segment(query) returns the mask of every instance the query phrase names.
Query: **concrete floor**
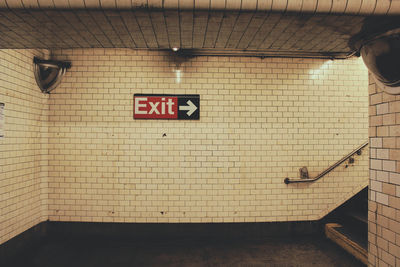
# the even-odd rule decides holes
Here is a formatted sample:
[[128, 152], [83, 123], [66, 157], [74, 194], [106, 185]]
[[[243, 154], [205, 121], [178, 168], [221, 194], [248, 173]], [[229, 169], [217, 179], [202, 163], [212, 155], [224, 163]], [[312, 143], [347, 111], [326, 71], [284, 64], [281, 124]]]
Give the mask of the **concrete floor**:
[[11, 262], [9, 266], [52, 267], [92, 267], [156, 266], [270, 266], [321, 266], [325, 267], [334, 266], [342, 267], [349, 266], [365, 266], [340, 248], [323, 237], [276, 238], [264, 240], [215, 240], [145, 241], [126, 241], [106, 239], [88, 239], [48, 240], [31, 250], [27, 251]]

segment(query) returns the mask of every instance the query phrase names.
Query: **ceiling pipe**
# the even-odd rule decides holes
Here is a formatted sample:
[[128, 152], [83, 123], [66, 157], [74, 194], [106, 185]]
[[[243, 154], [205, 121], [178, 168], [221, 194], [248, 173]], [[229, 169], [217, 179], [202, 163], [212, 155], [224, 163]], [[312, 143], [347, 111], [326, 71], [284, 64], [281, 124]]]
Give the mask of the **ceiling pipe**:
[[66, 62], [51, 60], [45, 60], [34, 57], [33, 61], [34, 63], [34, 75], [38, 86], [42, 92], [48, 94], [58, 86], [67, 70], [71, 67], [71, 62]]
[[201, 56], [228, 56], [233, 57], [237, 56], [242, 57], [251, 57], [268, 58], [272, 57], [287, 58], [304, 58], [327, 59], [347, 59], [353, 56], [355, 52], [347, 53], [314, 52], [296, 51], [279, 51], [257, 50], [252, 50], [230, 49], [181, 49], [175, 53], [178, 55], [186, 57]]
[[116, 0], [112, 1], [108, 0], [76, 0], [72, 1], [64, 0], [42, 0], [32, 1], [10, 0], [4, 0], [0, 2], [0, 8], [19, 9], [100, 9], [107, 10], [112, 9], [125, 10], [140, 9], [163, 10], [218, 11], [269, 12], [320, 13], [342, 14], [353, 15], [400, 15], [400, 1], [384, 0], [278, 0], [180, 0]]

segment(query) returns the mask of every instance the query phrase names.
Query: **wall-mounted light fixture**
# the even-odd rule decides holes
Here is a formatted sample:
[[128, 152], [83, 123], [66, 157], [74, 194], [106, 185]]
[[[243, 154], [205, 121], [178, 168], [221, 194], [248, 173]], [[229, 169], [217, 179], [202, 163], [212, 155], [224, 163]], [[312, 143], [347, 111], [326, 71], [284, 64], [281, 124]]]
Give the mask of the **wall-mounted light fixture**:
[[393, 17], [381, 17], [375, 18], [373, 17], [365, 19], [364, 24], [360, 32], [351, 38], [349, 42], [349, 45], [362, 56], [363, 61], [370, 72], [376, 83], [383, 91], [389, 94], [400, 95], [400, 16], [395, 16]]
[[373, 75], [377, 84], [379, 85], [382, 90], [390, 94], [400, 94], [400, 29], [396, 30], [390, 31], [365, 42], [361, 47], [360, 52], [365, 64]]
[[67, 62], [51, 60], [45, 60], [34, 57], [33, 61], [34, 63], [34, 73], [37, 84], [42, 92], [48, 94], [58, 86], [67, 69], [71, 68], [71, 63]]

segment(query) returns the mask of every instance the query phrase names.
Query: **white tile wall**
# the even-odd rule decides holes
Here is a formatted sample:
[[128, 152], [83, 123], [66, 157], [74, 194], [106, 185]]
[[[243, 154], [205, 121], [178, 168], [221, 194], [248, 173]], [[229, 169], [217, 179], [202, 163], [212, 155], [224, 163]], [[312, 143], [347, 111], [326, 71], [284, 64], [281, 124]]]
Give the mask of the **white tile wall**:
[[48, 95], [42, 94], [36, 84], [33, 73], [33, 56], [44, 56], [47, 51], [29, 50], [0, 50], [0, 102], [5, 104], [4, 111], [4, 133], [5, 137], [0, 139], [0, 244], [48, 218], [47, 194], [48, 140]]
[[[181, 59], [168, 53], [122, 49], [76, 49], [54, 51], [57, 58], [70, 60], [73, 65], [61, 84], [50, 97], [49, 176], [50, 219], [58, 221], [145, 222], [242, 222], [308, 220], [319, 219], [368, 183], [368, 149], [356, 161], [355, 166], [341, 166], [322, 180], [313, 184], [288, 186], [283, 183], [284, 177], [298, 177], [298, 169], [306, 165], [312, 177], [368, 139], [368, 120], [367, 71], [359, 59], [331, 61], [314, 59], [255, 58], [235, 57], [202, 57]], [[200, 94], [201, 102], [200, 121], [150, 121], [133, 119], [133, 93], [166, 94]], [[181, 78], [177, 78], [177, 70], [181, 70]]]

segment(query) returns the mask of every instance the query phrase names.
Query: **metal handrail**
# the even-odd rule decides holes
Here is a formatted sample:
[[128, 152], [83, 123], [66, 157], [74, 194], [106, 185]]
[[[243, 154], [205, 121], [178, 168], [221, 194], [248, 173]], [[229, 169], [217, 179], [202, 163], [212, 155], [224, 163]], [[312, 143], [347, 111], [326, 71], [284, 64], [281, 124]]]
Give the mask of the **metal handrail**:
[[298, 183], [313, 182], [321, 178], [330, 172], [342, 163], [348, 159], [355, 154], [360, 155], [361, 155], [361, 150], [368, 145], [368, 141], [367, 141], [355, 149], [351, 152], [335, 163], [326, 169], [314, 178], [305, 178], [307, 179], [299, 178], [285, 178], [284, 181], [285, 184], [294, 183]]

